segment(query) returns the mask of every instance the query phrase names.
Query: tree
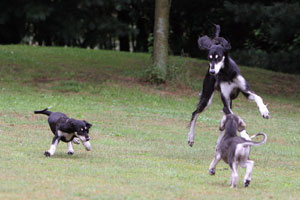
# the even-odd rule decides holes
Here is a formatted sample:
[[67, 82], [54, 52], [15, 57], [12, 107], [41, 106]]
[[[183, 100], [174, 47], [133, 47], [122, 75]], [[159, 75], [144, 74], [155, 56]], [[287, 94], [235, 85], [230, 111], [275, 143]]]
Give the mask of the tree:
[[158, 83], [160, 82], [164, 82], [166, 78], [167, 72], [168, 47], [169, 22], [169, 18], [170, 0], [156, 0], [155, 3], [155, 14], [154, 35], [154, 46], [153, 61], [155, 70], [153, 72], [156, 77]]

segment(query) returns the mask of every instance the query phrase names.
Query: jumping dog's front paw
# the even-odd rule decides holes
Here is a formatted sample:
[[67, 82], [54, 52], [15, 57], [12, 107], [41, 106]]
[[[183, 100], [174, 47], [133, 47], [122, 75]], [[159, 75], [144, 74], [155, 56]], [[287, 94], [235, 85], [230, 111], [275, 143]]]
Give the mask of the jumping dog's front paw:
[[188, 144], [191, 148], [193, 146], [194, 142], [194, 137], [193, 136], [189, 134], [188, 137]]
[[209, 174], [211, 175], [215, 175], [215, 169], [209, 169]]
[[46, 150], [44, 154], [46, 157], [50, 157], [51, 156], [50, 152], [47, 151]]
[[244, 184], [244, 187], [248, 187], [250, 184], [250, 180], [246, 180]]
[[75, 152], [70, 151], [66, 154], [71, 155], [75, 154], [73, 153]]
[[269, 113], [269, 112], [266, 105], [264, 105], [264, 106], [260, 108], [260, 112], [263, 117], [263, 118], [268, 119], [270, 118]]
[[262, 118], [269, 119], [270, 118], [269, 113], [261, 115], [264, 117]]

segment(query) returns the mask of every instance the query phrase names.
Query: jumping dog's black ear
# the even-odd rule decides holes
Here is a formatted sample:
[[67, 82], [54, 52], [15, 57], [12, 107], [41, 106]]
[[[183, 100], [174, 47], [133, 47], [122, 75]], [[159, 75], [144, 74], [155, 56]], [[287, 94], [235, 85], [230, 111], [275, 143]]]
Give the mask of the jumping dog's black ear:
[[90, 129], [92, 126], [93, 125], [87, 122], [88, 121], [83, 120], [83, 121], [86, 125], [87, 129]]
[[225, 129], [226, 115], [223, 115], [220, 125], [219, 129], [220, 131], [224, 131]]
[[198, 45], [200, 49], [206, 49], [206, 50], [210, 49], [210, 48], [212, 45], [213, 44], [211, 39], [206, 35], [204, 36], [199, 38], [198, 41]]
[[241, 117], [238, 117], [239, 121], [238, 123], [239, 123], [238, 127], [238, 131], [240, 132], [244, 130], [245, 130], [246, 126], [246, 124]]
[[218, 37], [214, 39], [215, 44], [220, 44], [224, 49], [229, 50], [231, 49], [231, 45], [230, 44], [227, 40], [222, 37]]

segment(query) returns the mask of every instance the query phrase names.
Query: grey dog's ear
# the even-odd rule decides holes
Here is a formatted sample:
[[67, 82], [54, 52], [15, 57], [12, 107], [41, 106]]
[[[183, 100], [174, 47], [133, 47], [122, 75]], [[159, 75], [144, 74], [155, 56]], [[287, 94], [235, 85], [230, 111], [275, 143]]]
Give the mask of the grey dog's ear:
[[220, 44], [224, 49], [229, 50], [231, 49], [231, 45], [230, 44], [227, 40], [222, 37], [218, 37], [214, 39], [214, 43], [216, 44]]
[[225, 129], [226, 115], [222, 115], [224, 116], [222, 117], [219, 129], [220, 131], [224, 131]]
[[211, 48], [209, 47], [211, 47], [213, 43], [211, 39], [206, 35], [202, 37], [199, 37], [198, 41], [198, 45], [200, 49], [205, 49], [207, 50]]
[[238, 117], [239, 121], [238, 124], [239, 122], [238, 127], [238, 131], [240, 132], [244, 130], [245, 130], [246, 126], [246, 124], [241, 117]]

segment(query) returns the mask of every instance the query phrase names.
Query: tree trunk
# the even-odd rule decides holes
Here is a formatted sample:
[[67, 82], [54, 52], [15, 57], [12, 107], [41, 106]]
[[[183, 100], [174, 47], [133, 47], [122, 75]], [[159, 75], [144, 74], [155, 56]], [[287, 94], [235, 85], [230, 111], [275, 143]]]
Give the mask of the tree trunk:
[[164, 82], [166, 78], [167, 70], [168, 48], [168, 44], [169, 22], [169, 1], [171, 0], [156, 0], [155, 3], [155, 14], [154, 35], [154, 49], [153, 60], [154, 66], [157, 70], [158, 75], [160, 79]]

